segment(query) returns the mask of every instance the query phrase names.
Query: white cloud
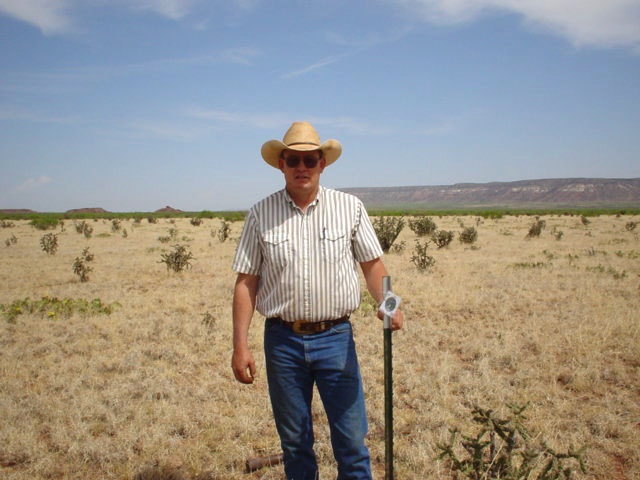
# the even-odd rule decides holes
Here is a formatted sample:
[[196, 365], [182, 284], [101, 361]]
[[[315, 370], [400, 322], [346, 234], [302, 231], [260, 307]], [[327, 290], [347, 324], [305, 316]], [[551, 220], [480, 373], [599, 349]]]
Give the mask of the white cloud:
[[333, 56], [322, 59], [312, 64], [302, 68], [282, 75], [281, 78], [286, 79], [296, 77], [307, 73], [312, 71], [332, 64], [340, 60], [347, 55], [339, 55], [337, 56]]
[[260, 0], [233, 0], [233, 3], [238, 7], [243, 10], [247, 11], [252, 10], [257, 7], [257, 6], [260, 2]]
[[[261, 54], [259, 50], [247, 47], [239, 47], [209, 54], [196, 55], [179, 58], [173, 58], [150, 60], [145, 62], [113, 65], [101, 65], [65, 68], [41, 72], [12, 72], [0, 73], [0, 92], [53, 94], [64, 92], [76, 92], [84, 84], [92, 82], [103, 82], [112, 78], [154, 72], [168, 72], [219, 63], [250, 65], [252, 58]], [[0, 119], [3, 113], [0, 109]]]
[[251, 63], [251, 59], [261, 53], [256, 49], [248, 47], [239, 47], [237, 48], [233, 48], [227, 49], [222, 51], [220, 55], [220, 59], [225, 62], [241, 64], [248, 65]]
[[28, 192], [38, 188], [51, 182], [53, 180], [47, 176], [41, 176], [36, 178], [30, 178], [25, 181], [17, 186], [15, 190], [19, 192]]
[[382, 44], [393, 42], [405, 36], [412, 31], [413, 27], [406, 25], [400, 27], [394, 26], [388, 31], [363, 31], [359, 32], [351, 29], [347, 34], [331, 30], [325, 31], [324, 35], [327, 40], [331, 43], [345, 47], [360, 49], [367, 49]]
[[186, 113], [189, 117], [207, 120], [213, 120], [225, 123], [236, 123], [261, 128], [277, 128], [290, 123], [290, 117], [284, 114], [275, 113], [271, 114], [240, 113], [236, 112], [228, 112], [217, 110], [192, 109]]
[[192, 8], [201, 0], [135, 0], [125, 2], [123, 3], [132, 5], [133, 8], [150, 11], [174, 20], [178, 20], [188, 15], [192, 10]]
[[129, 132], [139, 132], [144, 135], [171, 141], [186, 142], [192, 141], [206, 134], [207, 130], [199, 126], [186, 125], [175, 123], [166, 123], [155, 121], [138, 121], [130, 124]]
[[452, 24], [472, 21], [481, 16], [499, 12], [515, 13], [521, 16], [527, 26], [548, 31], [565, 38], [577, 46], [598, 46], [602, 47], [627, 46], [636, 49], [640, 48], [640, 0], [384, 0], [399, 5], [430, 22], [438, 24]]
[[315, 126], [329, 126], [333, 128], [344, 130], [354, 134], [383, 134], [391, 132], [388, 128], [375, 126], [351, 117], [316, 117], [302, 113], [291, 114], [289, 113], [246, 113], [232, 112], [217, 110], [206, 110], [196, 108], [189, 110], [186, 114], [187, 116], [204, 120], [210, 120], [230, 124], [239, 124], [241, 125], [274, 130], [283, 130], [289, 127], [292, 121], [301, 120], [307, 120]]
[[69, 30], [71, 26], [71, 19], [67, 16], [66, 11], [70, 6], [70, 0], [0, 0], [0, 12], [30, 24], [38, 28], [45, 34], [52, 34], [65, 32]]
[[49, 116], [35, 112], [18, 109], [14, 109], [0, 108], [0, 120], [14, 120], [47, 123], [51, 123], [66, 124], [76, 122], [80, 120], [76, 117], [69, 117]]
[[[70, 11], [74, 8], [86, 8], [87, 4], [92, 7], [103, 8], [114, 4], [121, 7], [136, 11], [150, 12], [178, 21], [191, 14], [197, 5], [207, 3], [203, 0], [0, 0], [0, 12], [30, 24], [38, 28], [45, 34], [58, 34], [70, 31], [72, 24]], [[237, 8], [245, 11], [250, 10], [256, 5], [258, 0], [234, 0], [234, 4]]]
[[381, 135], [390, 133], [391, 129], [387, 127], [383, 127], [372, 125], [366, 122], [350, 117], [308, 117], [307, 120], [315, 126], [328, 126], [335, 129], [346, 131], [353, 134], [370, 135]]

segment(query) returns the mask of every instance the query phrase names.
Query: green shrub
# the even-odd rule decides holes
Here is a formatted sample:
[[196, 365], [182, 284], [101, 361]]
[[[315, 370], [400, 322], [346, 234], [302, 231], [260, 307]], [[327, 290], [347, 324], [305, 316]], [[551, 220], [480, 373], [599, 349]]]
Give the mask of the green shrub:
[[31, 220], [30, 223], [31, 226], [39, 230], [43, 230], [54, 229], [58, 226], [59, 220], [56, 218], [48, 216], [41, 217], [37, 217]]
[[41, 237], [40, 241], [41, 249], [49, 255], [55, 255], [58, 248], [58, 241], [57, 234], [47, 233]]
[[89, 252], [89, 247], [86, 247], [82, 252], [81, 257], [76, 257], [73, 266], [73, 272], [79, 276], [81, 282], [87, 282], [89, 279], [89, 273], [94, 269], [86, 264], [94, 260], [94, 254]]
[[83, 299], [74, 299], [70, 298], [60, 299], [56, 297], [43, 296], [40, 300], [32, 300], [28, 297], [21, 300], [16, 300], [9, 304], [0, 304], [0, 312], [9, 323], [14, 323], [18, 315], [25, 314], [37, 314], [51, 318], [63, 317], [67, 318], [77, 313], [81, 313], [85, 315], [96, 315], [100, 314], [109, 315], [121, 304], [116, 303], [108, 304], [103, 304], [101, 300], [97, 298], [90, 301]]
[[526, 237], [528, 238], [539, 237], [546, 225], [546, 222], [543, 220], [537, 219], [531, 226]]
[[148, 216], [147, 219], [148, 223], [155, 224], [159, 221], [157, 219], [156, 217]]
[[474, 244], [477, 239], [478, 234], [475, 227], [465, 227], [462, 232], [459, 233], [459, 242], [466, 244]]
[[93, 231], [93, 227], [89, 225], [90, 224], [83, 220], [79, 222], [74, 222], [74, 226], [76, 230], [77, 233], [82, 234], [88, 239], [91, 238]]
[[408, 224], [410, 229], [419, 237], [427, 235], [431, 235], [437, 228], [436, 224], [430, 217], [424, 216], [418, 216], [415, 220], [409, 219]]
[[198, 217], [192, 217], [190, 221], [191, 225], [196, 226], [200, 226], [202, 223], [202, 218]]
[[361, 292], [361, 301], [359, 307], [360, 312], [364, 315], [369, 315], [378, 310], [379, 305], [366, 289]]
[[555, 226], [554, 226], [551, 232], [554, 237], [556, 241], [560, 241], [563, 237], [564, 236], [564, 232], [560, 230]]
[[390, 249], [390, 252], [396, 254], [401, 254], [405, 251], [406, 247], [406, 243], [405, 241], [401, 241], [401, 242], [393, 244]]
[[[575, 450], [571, 446], [566, 453], [559, 453], [552, 449], [541, 439], [534, 442], [539, 436], [531, 436], [523, 423], [526, 418], [523, 413], [527, 406], [508, 405], [511, 412], [507, 418], [500, 418], [491, 410], [476, 406], [472, 408], [473, 422], [481, 427], [476, 432], [462, 435], [458, 429], [450, 429], [450, 437], [448, 443], [437, 443], [436, 448], [441, 452], [437, 458], [448, 463], [456, 478], [474, 480], [566, 480], [570, 479], [576, 466], [584, 475], [587, 471], [583, 457], [586, 447]], [[459, 456], [460, 451], [465, 452], [463, 457]]]
[[17, 240], [18, 240], [14, 233], [12, 236], [5, 240], [5, 244], [8, 248], [9, 247], [12, 245], [13, 245], [17, 244]]
[[0, 220], [0, 228], [11, 228], [15, 227], [15, 224], [13, 222], [2, 220]]
[[625, 224], [625, 229], [628, 231], [634, 231], [637, 226], [637, 223], [639, 222], [631, 221]]
[[431, 238], [433, 242], [434, 242], [438, 249], [442, 248], [450, 244], [454, 237], [454, 233], [452, 231], [440, 230], [434, 233]]
[[585, 215], [581, 215], [580, 219], [582, 224], [585, 226], [589, 225], [591, 222]]
[[382, 216], [376, 218], [372, 223], [374, 229], [383, 251], [387, 253], [393, 244], [393, 243], [399, 235], [404, 227], [405, 221], [403, 217], [386, 217]]
[[230, 234], [231, 226], [230, 228], [230, 223], [223, 219], [220, 227], [217, 233], [217, 237], [220, 242], [223, 243], [227, 240]]
[[158, 263], [165, 263], [167, 267], [167, 270], [172, 270], [177, 273], [192, 267], [190, 260], [194, 259], [192, 253], [188, 250], [186, 246], [180, 245], [174, 245], [173, 248], [174, 248], [173, 252], [161, 254], [161, 261]]
[[122, 227], [121, 226], [121, 222], [119, 219], [115, 219], [115, 218], [111, 220], [111, 231], [115, 233], [120, 231]]
[[548, 266], [549, 264], [542, 262], [521, 262], [517, 263], [514, 263], [513, 266], [515, 268], [540, 268]]
[[216, 322], [217, 324], [215, 317], [208, 312], [207, 312], [203, 315], [202, 324], [208, 329], [206, 330], [213, 330], [216, 326]]
[[411, 258], [412, 262], [417, 267], [419, 271], [424, 272], [430, 269], [435, 263], [435, 259], [427, 254], [428, 244], [429, 246], [429, 240], [422, 243], [417, 240], [416, 239], [416, 243], [413, 254]]

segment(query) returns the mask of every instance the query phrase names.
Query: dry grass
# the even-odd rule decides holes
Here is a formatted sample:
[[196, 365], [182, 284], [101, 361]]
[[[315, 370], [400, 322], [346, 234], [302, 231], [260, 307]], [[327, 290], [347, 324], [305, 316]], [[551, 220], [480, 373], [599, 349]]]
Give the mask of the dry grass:
[[[261, 348], [262, 319], [256, 314], [250, 340], [259, 364], [258, 379], [251, 387], [235, 383], [230, 368], [231, 299], [234, 280], [230, 265], [242, 224], [232, 224], [231, 239], [222, 245], [210, 232], [219, 229], [220, 220], [207, 220], [197, 228], [184, 218], [173, 225], [162, 220], [157, 224], [121, 222], [130, 235], [113, 234], [110, 222], [90, 222], [95, 232], [89, 240], [69, 226], [60, 234], [58, 254], [49, 257], [39, 249], [40, 233], [20, 221], [3, 235], [15, 234], [19, 242], [0, 249], [0, 303], [46, 295], [118, 302], [123, 306], [110, 316], [52, 319], [22, 315], [14, 325], [0, 318], [0, 479], [116, 478], [282, 479], [281, 466], [244, 475], [244, 461], [250, 456], [278, 452], [278, 441], [270, 413]], [[624, 227], [629, 218], [599, 217], [584, 227], [578, 217], [546, 217], [547, 227], [539, 239], [525, 239], [533, 218], [511, 217], [478, 224], [478, 240], [473, 248], [455, 240], [448, 248], [430, 251], [437, 261], [431, 273], [419, 274], [410, 261], [415, 235], [406, 227], [399, 238], [408, 244], [403, 254], [384, 257], [396, 292], [403, 297], [407, 328], [394, 335], [394, 370], [396, 466], [397, 479], [452, 479], [446, 465], [435, 461], [437, 442], [447, 439], [449, 427], [471, 429], [469, 407], [475, 403], [504, 412], [506, 402], [530, 402], [528, 427], [559, 449], [587, 444], [590, 475], [575, 478], [640, 479], [640, 294], [640, 240]], [[369, 443], [377, 478], [382, 478], [384, 458], [382, 331], [380, 322], [357, 312], [354, 321], [367, 398], [370, 427]], [[317, 448], [323, 479], [335, 476], [327, 428], [320, 404], [315, 405]], [[181, 274], [168, 273], [159, 256], [175, 243], [188, 244], [195, 258], [192, 269]], [[95, 255], [91, 280], [82, 284], [72, 272], [72, 263], [86, 245]], [[439, 228], [461, 231], [455, 217], [435, 218]], [[162, 245], [156, 238], [167, 235], [170, 227], [178, 228], [177, 241]], [[550, 233], [554, 225], [565, 233], [557, 242]]]

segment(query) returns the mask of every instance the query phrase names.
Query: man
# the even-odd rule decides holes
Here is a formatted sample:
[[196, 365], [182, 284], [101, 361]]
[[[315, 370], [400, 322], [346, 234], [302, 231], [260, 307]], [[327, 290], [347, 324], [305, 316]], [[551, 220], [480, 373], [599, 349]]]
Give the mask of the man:
[[[328, 418], [334, 455], [338, 463], [338, 480], [372, 479], [369, 454], [364, 442], [367, 426], [363, 390], [349, 316], [360, 304], [360, 293], [356, 262], [360, 264], [370, 293], [379, 304], [382, 300], [382, 279], [387, 273], [381, 259], [382, 251], [363, 204], [356, 197], [320, 186], [319, 180], [324, 168], [338, 159], [343, 149], [337, 140], [329, 140], [321, 144], [315, 129], [308, 122], [294, 122], [284, 136], [283, 141], [271, 140], [262, 146], [261, 155], [269, 165], [283, 171], [286, 187], [254, 205], [248, 213], [233, 265], [237, 274], [233, 302], [233, 345], [232, 368], [236, 379], [243, 383], [253, 383], [256, 367], [248, 342], [248, 331], [255, 308], [266, 317], [264, 343], [268, 386], [277, 430], [281, 439], [286, 477], [290, 480], [315, 480], [318, 474], [313, 445], [311, 410], [313, 384], [317, 386]], [[403, 314], [398, 310], [392, 320], [392, 329], [397, 330], [403, 326]]]

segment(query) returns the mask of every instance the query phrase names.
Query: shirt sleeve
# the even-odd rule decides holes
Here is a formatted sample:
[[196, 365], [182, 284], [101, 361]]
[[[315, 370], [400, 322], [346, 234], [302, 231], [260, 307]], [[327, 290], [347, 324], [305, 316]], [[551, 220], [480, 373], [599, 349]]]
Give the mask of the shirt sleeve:
[[355, 259], [360, 263], [373, 260], [382, 256], [383, 252], [373, 227], [370, 221], [363, 203], [358, 199], [358, 210], [355, 229], [355, 233], [352, 241]]
[[260, 273], [263, 259], [256, 219], [253, 211], [250, 211], [246, 218], [242, 233], [238, 245], [232, 267], [235, 272], [254, 275], [259, 275]]

